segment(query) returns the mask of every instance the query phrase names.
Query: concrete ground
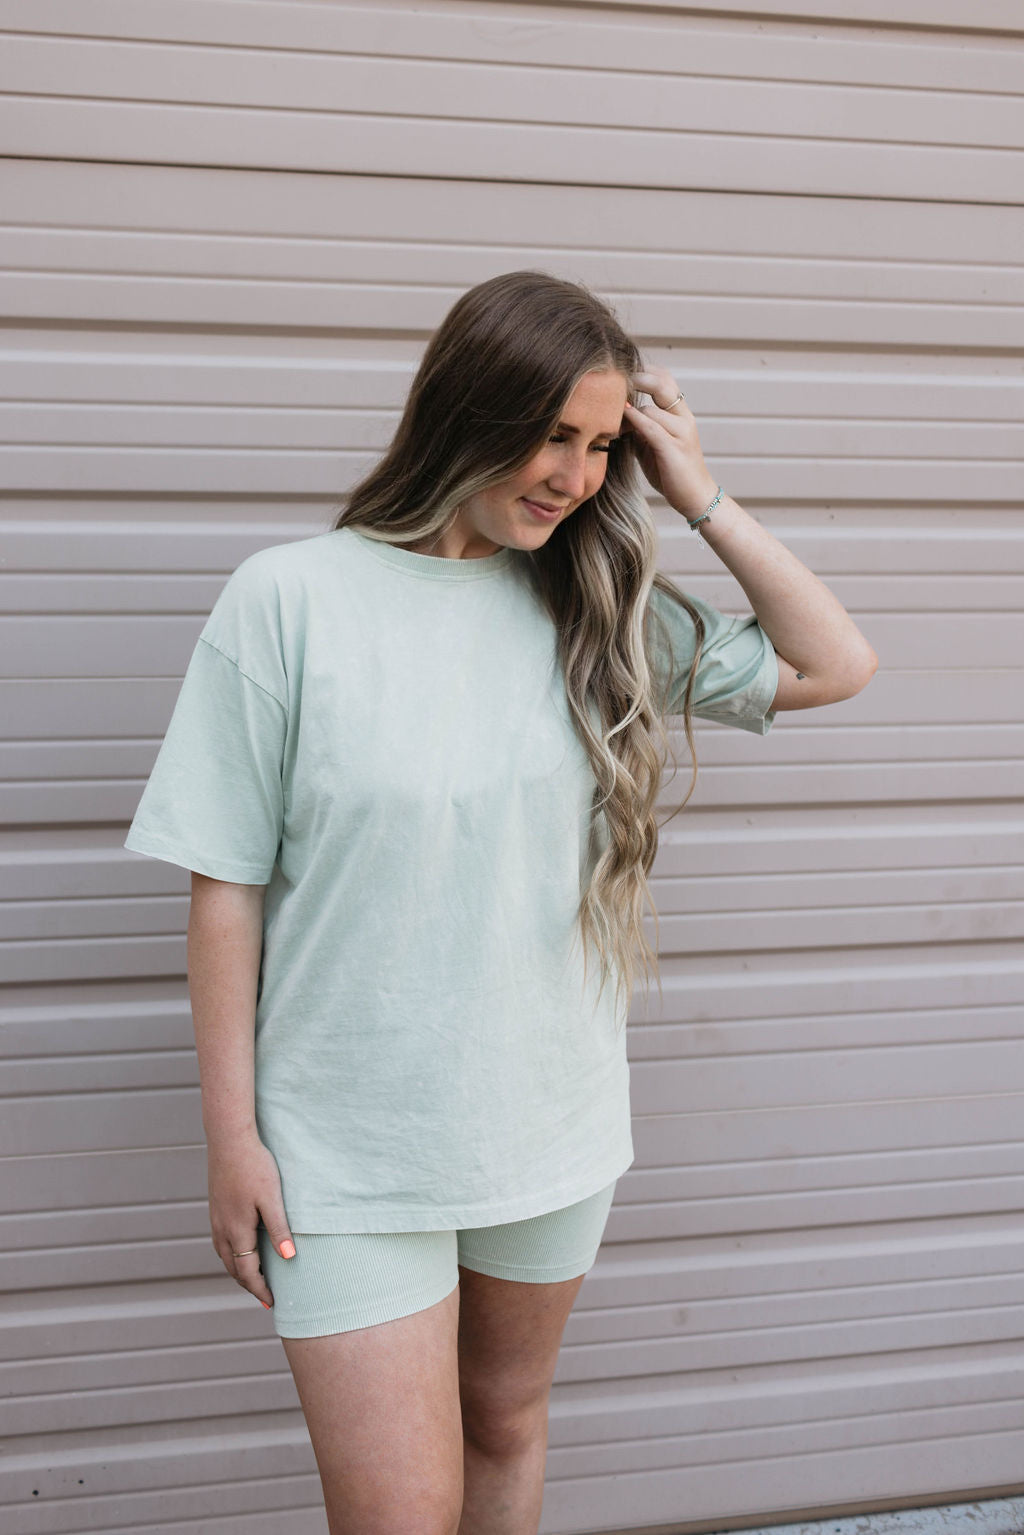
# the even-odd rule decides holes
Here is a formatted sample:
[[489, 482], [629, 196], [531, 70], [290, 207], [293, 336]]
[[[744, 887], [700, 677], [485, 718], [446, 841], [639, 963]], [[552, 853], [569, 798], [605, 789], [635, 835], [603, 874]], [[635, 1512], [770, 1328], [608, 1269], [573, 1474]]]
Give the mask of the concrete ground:
[[819, 1521], [773, 1526], [742, 1532], [742, 1535], [1024, 1535], [1024, 1496], [1005, 1499], [854, 1516]]

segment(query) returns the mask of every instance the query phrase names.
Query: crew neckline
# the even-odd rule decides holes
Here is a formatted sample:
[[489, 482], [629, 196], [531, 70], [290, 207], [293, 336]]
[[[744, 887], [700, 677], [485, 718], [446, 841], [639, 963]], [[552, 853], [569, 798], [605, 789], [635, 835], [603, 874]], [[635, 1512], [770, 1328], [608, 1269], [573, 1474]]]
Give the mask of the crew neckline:
[[349, 530], [367, 553], [398, 569], [422, 578], [458, 581], [483, 579], [499, 573], [512, 563], [516, 551], [507, 545], [489, 556], [463, 559], [427, 555], [416, 552], [406, 547], [370, 537], [354, 527]]

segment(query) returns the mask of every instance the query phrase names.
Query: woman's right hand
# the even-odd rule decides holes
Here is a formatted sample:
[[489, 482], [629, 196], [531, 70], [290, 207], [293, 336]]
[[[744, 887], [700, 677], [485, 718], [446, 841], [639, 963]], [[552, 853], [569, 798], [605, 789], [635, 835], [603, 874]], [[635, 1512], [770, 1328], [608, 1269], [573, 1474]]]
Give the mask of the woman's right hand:
[[295, 1248], [285, 1212], [278, 1166], [269, 1148], [253, 1133], [228, 1139], [208, 1139], [208, 1177], [210, 1222], [213, 1245], [229, 1274], [268, 1308], [273, 1305], [273, 1296], [262, 1273], [256, 1234], [260, 1218], [276, 1250], [285, 1258], [295, 1257]]

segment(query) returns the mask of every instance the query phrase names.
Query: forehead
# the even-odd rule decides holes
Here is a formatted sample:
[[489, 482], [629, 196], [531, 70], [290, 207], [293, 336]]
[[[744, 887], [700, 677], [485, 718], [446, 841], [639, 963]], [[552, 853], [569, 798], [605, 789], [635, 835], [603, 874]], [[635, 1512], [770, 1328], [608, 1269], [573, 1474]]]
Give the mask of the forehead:
[[562, 422], [595, 435], [616, 435], [620, 431], [623, 413], [628, 393], [627, 379], [617, 371], [595, 370], [584, 375], [576, 385], [562, 413]]

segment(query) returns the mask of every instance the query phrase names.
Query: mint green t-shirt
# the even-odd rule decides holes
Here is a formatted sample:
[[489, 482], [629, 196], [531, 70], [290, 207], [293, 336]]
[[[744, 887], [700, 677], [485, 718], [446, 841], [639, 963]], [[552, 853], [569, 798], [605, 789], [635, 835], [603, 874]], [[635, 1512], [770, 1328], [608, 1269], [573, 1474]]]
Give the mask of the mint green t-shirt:
[[[230, 576], [195, 646], [166, 735], [124, 846], [225, 881], [267, 885], [254, 1044], [257, 1128], [278, 1163], [288, 1221], [296, 1232], [457, 1229], [522, 1219], [571, 1204], [611, 1184], [633, 1161], [625, 1032], [610, 980], [600, 998], [598, 957], [591, 955], [585, 985], [576, 911], [594, 853], [589, 831], [595, 780], [585, 751], [572, 727], [552, 622], [529, 583], [526, 554], [508, 547], [480, 560], [427, 557], [344, 528], [251, 555]], [[694, 713], [763, 734], [779, 675], [773, 646], [754, 618], [731, 619], [693, 598], [708, 624]], [[678, 705], [693, 652], [692, 623], [657, 591], [650, 598], [670, 623]]]

